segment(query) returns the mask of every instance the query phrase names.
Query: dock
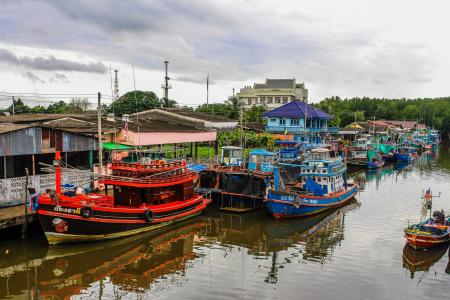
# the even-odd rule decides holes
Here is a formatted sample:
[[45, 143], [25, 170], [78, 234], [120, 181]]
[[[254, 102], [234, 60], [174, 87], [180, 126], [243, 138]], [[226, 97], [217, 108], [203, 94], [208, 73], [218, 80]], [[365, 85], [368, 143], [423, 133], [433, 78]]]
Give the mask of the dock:
[[[21, 226], [25, 224], [26, 217], [25, 216], [24, 205], [18, 205], [20, 206], [15, 206], [0, 208], [0, 230], [6, 229], [18, 226]], [[28, 224], [36, 220], [35, 212], [28, 210], [28, 221], [27, 219]]]

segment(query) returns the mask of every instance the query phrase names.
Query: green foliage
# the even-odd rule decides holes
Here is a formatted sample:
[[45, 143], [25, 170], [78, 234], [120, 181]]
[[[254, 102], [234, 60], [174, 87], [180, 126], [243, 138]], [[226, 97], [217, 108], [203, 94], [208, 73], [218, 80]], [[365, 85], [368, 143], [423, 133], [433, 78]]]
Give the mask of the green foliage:
[[5, 110], [12, 114], [14, 111], [14, 114], [28, 113], [32, 110], [27, 105], [23, 103], [23, 102], [20, 98], [16, 100]]
[[59, 102], [51, 104], [48, 106], [46, 112], [52, 114], [61, 114], [65, 113], [67, 105], [64, 101], [59, 101]]
[[66, 107], [65, 112], [71, 114], [81, 114], [87, 112], [87, 111], [89, 108], [89, 100], [86, 98], [72, 98], [70, 102]]
[[109, 106], [108, 112], [113, 112], [118, 115], [127, 114], [132, 114], [138, 112], [153, 109], [161, 106], [158, 98], [155, 93], [148, 91], [131, 91], [123, 95], [117, 100]]
[[434, 98], [421, 98], [409, 100], [403, 98], [399, 99], [373, 98], [368, 97], [343, 99], [336, 97], [327, 98], [316, 104], [317, 107], [335, 116], [335, 120], [332, 120], [331, 125], [343, 127], [355, 121], [355, 116], [357, 121], [378, 119], [397, 120], [410, 120], [417, 121], [436, 128], [436, 129], [450, 131], [450, 97]]
[[244, 122], [255, 122], [262, 123], [264, 122], [264, 118], [263, 120], [262, 116], [267, 110], [266, 106], [258, 106], [254, 105], [250, 108], [245, 110], [244, 113], [243, 118]]
[[40, 105], [37, 106], [33, 107], [32, 107], [30, 112], [35, 113], [46, 113], [47, 111], [47, 110], [44, 106]]
[[258, 133], [250, 131], [243, 131], [239, 129], [235, 131], [224, 132], [218, 139], [219, 146], [231, 145], [238, 146], [240, 145], [241, 137], [242, 134], [242, 141], [246, 148], [265, 148], [270, 149], [274, 147], [275, 141], [274, 137], [267, 133]]
[[225, 102], [226, 103], [221, 103], [203, 104], [197, 107], [195, 111], [207, 113], [212, 115], [225, 117], [234, 119], [238, 119], [233, 117], [239, 114], [239, 110], [234, 110], [231, 105]]
[[241, 110], [243, 114], [242, 118], [244, 122], [258, 122], [263, 123], [264, 121], [261, 115], [266, 112], [267, 108], [264, 106], [257, 106], [255, 105], [248, 109], [241, 109], [241, 103], [237, 97], [230, 96], [224, 103], [214, 103], [206, 105], [206, 104], [201, 105], [196, 108], [196, 111], [203, 112], [214, 115], [226, 117], [235, 120], [240, 120], [240, 116]]

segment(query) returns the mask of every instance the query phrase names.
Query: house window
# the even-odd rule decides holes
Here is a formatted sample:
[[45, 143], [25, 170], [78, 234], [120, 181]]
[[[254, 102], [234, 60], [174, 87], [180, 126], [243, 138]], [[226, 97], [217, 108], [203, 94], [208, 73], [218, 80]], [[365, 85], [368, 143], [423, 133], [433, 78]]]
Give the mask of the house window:
[[285, 125], [286, 124], [286, 120], [282, 118], [280, 120], [280, 125]]
[[273, 97], [267, 97], [267, 103], [269, 104], [273, 103]]
[[275, 103], [280, 103], [281, 101], [281, 97], [275, 97]]
[[288, 97], [282, 97], [283, 103], [285, 103], [283, 104], [288, 103]]
[[298, 126], [299, 124], [299, 120], [297, 119], [291, 119], [290, 121], [290, 125], [293, 126]]
[[260, 97], [260, 102], [261, 104], [265, 104], [266, 100], [266, 97]]
[[251, 105], [252, 103], [252, 98], [249, 98], [248, 101], [248, 105]]
[[270, 123], [275, 123], [276, 121], [276, 119], [270, 119]]

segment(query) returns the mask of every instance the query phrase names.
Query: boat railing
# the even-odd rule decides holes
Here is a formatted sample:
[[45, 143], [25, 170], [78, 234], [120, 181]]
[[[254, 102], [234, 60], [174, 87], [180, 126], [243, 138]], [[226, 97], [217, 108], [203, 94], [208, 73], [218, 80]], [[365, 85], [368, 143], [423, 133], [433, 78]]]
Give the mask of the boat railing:
[[184, 173], [159, 177], [150, 176], [142, 177], [129, 177], [110, 175], [99, 175], [98, 178], [101, 182], [111, 184], [112, 181], [116, 184], [121, 182], [125, 183], [148, 184], [162, 184], [166, 183], [167, 184], [177, 182], [185, 179], [192, 178], [196, 176], [195, 172], [189, 171]]

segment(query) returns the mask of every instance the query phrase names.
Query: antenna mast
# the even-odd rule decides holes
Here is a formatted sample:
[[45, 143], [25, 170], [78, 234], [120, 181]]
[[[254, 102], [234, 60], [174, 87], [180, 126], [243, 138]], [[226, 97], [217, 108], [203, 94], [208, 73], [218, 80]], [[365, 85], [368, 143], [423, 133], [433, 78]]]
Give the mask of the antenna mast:
[[116, 101], [119, 97], [119, 88], [118, 75], [118, 71], [116, 68], [114, 71], [115, 73], [114, 86], [113, 101]]
[[167, 60], [164, 61], [165, 67], [165, 81], [162, 87], [164, 90], [164, 97], [166, 101], [170, 98], [169, 97], [168, 92], [171, 87], [169, 84], [170, 77], [169, 79], [168, 74], [168, 67], [169, 61]]

